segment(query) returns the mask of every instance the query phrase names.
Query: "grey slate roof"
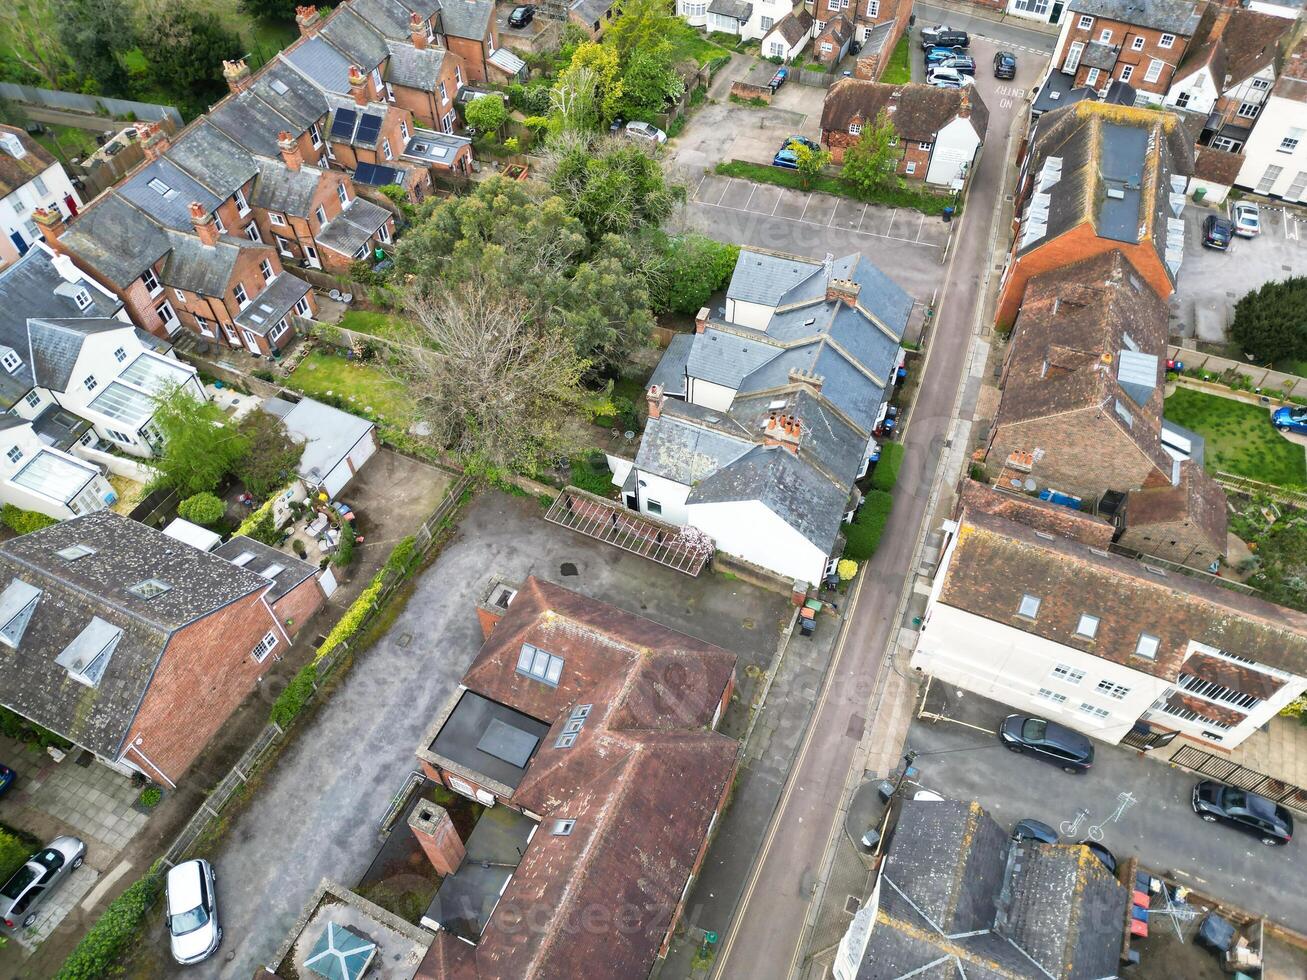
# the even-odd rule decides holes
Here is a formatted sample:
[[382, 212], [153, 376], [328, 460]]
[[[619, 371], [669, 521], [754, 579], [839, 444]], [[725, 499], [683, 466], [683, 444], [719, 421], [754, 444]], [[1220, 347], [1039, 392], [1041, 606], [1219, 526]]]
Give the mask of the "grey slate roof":
[[[277, 601], [317, 572], [317, 566], [292, 556], [264, 543], [245, 536], [235, 536], [213, 550], [213, 554], [229, 562], [234, 562], [248, 553], [253, 557], [239, 566], [246, 571], [255, 573], [273, 583], [265, 598], [271, 603]], [[277, 565], [282, 569], [269, 579], [264, 573]]]
[[388, 46], [390, 58], [385, 71], [385, 79], [393, 84], [424, 91], [431, 91], [435, 89], [447, 50], [441, 47], [429, 46], [424, 49], [417, 49], [412, 44], [389, 41]]
[[296, 128], [290, 119], [275, 110], [249, 89], [228, 98], [208, 114], [209, 121], [230, 137], [251, 151], [271, 157], [279, 156], [278, 132], [292, 130]]
[[[570, 7], [571, 12], [575, 13], [583, 22], [590, 24], [601, 21], [612, 8], [615, 0], [577, 0]], [[714, 5], [721, 3], [734, 3], [736, 0], [714, 0]], [[743, 5], [749, 7], [748, 3]]]
[[350, 7], [375, 30], [388, 38], [396, 40], [408, 40], [410, 36], [409, 27], [410, 11], [396, 0], [351, 0]]
[[293, 171], [280, 160], [260, 159], [258, 163], [258, 176], [251, 195], [251, 203], [257, 207], [307, 218], [312, 210], [311, 202], [320, 182], [323, 171], [316, 167], [304, 165], [297, 171]]
[[260, 335], [266, 335], [279, 320], [290, 312], [296, 302], [308, 293], [311, 285], [288, 272], [282, 272], [235, 317], [235, 323]]
[[384, 38], [347, 5], [341, 5], [329, 17], [318, 33], [354, 64], [360, 65], [365, 74], [381, 64], [389, 54]]
[[260, 71], [250, 88], [259, 98], [296, 125], [289, 131], [296, 133], [303, 130], [326, 113], [326, 104], [321, 91], [288, 65], [275, 59], [266, 69]]
[[741, 435], [732, 435], [713, 427], [696, 424], [677, 417], [679, 406], [667, 404], [659, 419], [650, 419], [641, 440], [635, 463], [640, 470], [653, 473], [688, 486], [692, 486], [729, 466], [752, 449], [752, 441]]
[[786, 256], [779, 256], [749, 249], [741, 249], [727, 292], [727, 299], [773, 306], [779, 305], [783, 297], [797, 286], [820, 275], [823, 263]]
[[186, 172], [166, 158], [160, 158], [146, 164], [118, 187], [118, 192], [164, 226], [179, 230], [190, 230], [193, 226], [189, 210], [190, 202], [197, 202], [209, 213], [222, 203], [223, 199], [195, 180]]
[[435, 13], [441, 9], [441, 0], [397, 0], [406, 9], [412, 12], [417, 12], [425, 20], [429, 20]]
[[113, 318], [82, 318], [52, 319], [30, 318], [27, 323], [32, 373], [36, 384], [60, 392], [65, 391], [85, 339], [90, 335], [117, 330], [133, 331], [132, 325]]
[[[16, 650], [0, 645], [0, 702], [32, 720], [108, 758], [117, 758], [170, 634], [244, 596], [267, 588], [268, 580], [163, 535], [157, 530], [106, 510], [61, 523], [0, 544], [0, 582], [6, 587], [16, 579], [42, 591]], [[90, 623], [94, 616], [123, 631], [97, 687], [91, 688], [72, 680], [55, 659]], [[133, 585], [153, 577], [169, 583], [169, 590], [145, 600], [129, 591]], [[78, 543], [93, 547], [95, 553], [69, 563], [55, 553]]]
[[320, 245], [351, 256], [369, 240], [390, 218], [390, 212], [372, 202], [356, 197], [350, 201], [343, 211], [318, 233], [317, 240]]
[[209, 296], [224, 296], [231, 282], [235, 265], [242, 248], [252, 246], [251, 242], [224, 234], [214, 246], [206, 246], [193, 234], [169, 231], [168, 236], [171, 246], [160, 277], [165, 285]]
[[61, 242], [92, 265], [94, 269], [116, 286], [128, 287], [169, 250], [169, 240], [163, 230], [142, 212], [113, 191], [109, 191], [79, 214], [61, 238]]
[[1172, 33], [1185, 37], [1191, 37], [1198, 24], [1200, 13], [1196, 4], [1190, 0], [1072, 0], [1068, 10], [1078, 13]]
[[1118, 59], [1119, 47], [1097, 41], [1091, 41], [1086, 45], [1081, 57], [1081, 64], [1087, 67], [1110, 71], [1115, 65]]
[[350, 62], [343, 54], [320, 37], [307, 38], [283, 51], [280, 57], [306, 77], [326, 91], [344, 94], [349, 93], [348, 78]]
[[694, 334], [676, 334], [672, 339], [649, 380], [647, 386], [659, 385], [666, 395], [684, 397], [686, 393], [686, 367], [690, 353], [694, 345]]
[[253, 177], [258, 169], [254, 159], [244, 147], [216, 127], [201, 119], [185, 131], [172, 145], [166, 153], [168, 159], [185, 170], [194, 179], [207, 186], [212, 193], [224, 199], [230, 196]]
[[744, 0], [712, 0], [707, 12], [717, 15], [734, 19], [743, 23], [751, 17], [753, 6]]
[[441, 5], [439, 22], [443, 33], [451, 36], [481, 41], [487, 33], [494, 14], [494, 3], [489, 0], [447, 0]]
[[696, 335], [686, 365], [689, 376], [738, 389], [744, 379], [777, 356], [778, 351], [775, 345], [709, 326], [702, 334]]

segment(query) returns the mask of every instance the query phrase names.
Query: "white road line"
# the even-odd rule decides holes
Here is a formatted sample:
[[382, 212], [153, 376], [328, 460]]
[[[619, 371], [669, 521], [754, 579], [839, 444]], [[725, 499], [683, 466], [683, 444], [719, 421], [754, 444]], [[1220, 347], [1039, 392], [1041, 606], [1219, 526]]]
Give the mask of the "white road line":
[[919, 242], [921, 233], [924, 228], [925, 213], [923, 213], [920, 220], [917, 234], [915, 240]]
[[717, 203], [719, 205], [726, 195], [726, 193], [730, 190], [732, 182], [736, 178], [728, 178], [728, 181], [721, 194]]
[[858, 222], [857, 231], [861, 231], [862, 222], [865, 218], [865, 216], [868, 206], [867, 204], [864, 204], [863, 210]]
[[783, 189], [778, 189], [777, 198], [776, 202], [771, 213], [772, 216], [775, 216], [781, 202], [784, 198], [784, 193]]
[[837, 203], [831, 214], [830, 219], [826, 222], [827, 227], [832, 226], [836, 216], [839, 212], [839, 207], [838, 203]]
[[891, 216], [891, 220], [887, 229], [885, 237], [891, 237], [888, 232], [892, 231], [892, 227], [897, 214], [897, 207], [892, 212]]
[[804, 221], [806, 214], [806, 208], [810, 205], [812, 198], [810, 194], [805, 202], [804, 210], [801, 213], [800, 218], [794, 220]]
[[[914, 240], [890, 235], [850, 228], [844, 229], [852, 233], [882, 239], [917, 245], [937, 249], [943, 247], [931, 242]], [[763, 217], [763, 213], [749, 211], [745, 209], [727, 205], [698, 202], [701, 207], [708, 208], [718, 208]], [[780, 216], [779, 220], [807, 224], [815, 227], [824, 228], [829, 226], [817, 221], [808, 221], [802, 218], [797, 219]]]
[[756, 184], [753, 184], [750, 193], [749, 197], [746, 202], [745, 207], [747, 210], [751, 202], [754, 194], [760, 185]]
[[697, 201], [698, 198], [703, 185], [706, 181], [708, 175], [709, 174], [705, 173], [696, 188], [694, 196]]

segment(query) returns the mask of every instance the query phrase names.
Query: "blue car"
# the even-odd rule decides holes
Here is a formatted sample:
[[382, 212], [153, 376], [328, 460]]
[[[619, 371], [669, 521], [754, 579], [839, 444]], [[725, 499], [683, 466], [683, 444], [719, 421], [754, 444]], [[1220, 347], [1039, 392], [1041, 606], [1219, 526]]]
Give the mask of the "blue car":
[[821, 149], [819, 144], [809, 139], [799, 136], [790, 136], [773, 158], [772, 165], [778, 167], [786, 169], [797, 169], [797, 156], [794, 149], [796, 144], [805, 146], [813, 152], [817, 152]]
[[14, 771], [5, 765], [0, 764], [0, 796], [3, 796], [14, 781], [15, 777]]
[[950, 59], [967, 57], [967, 51], [959, 47], [932, 47], [926, 51], [925, 57], [925, 61], [928, 66]]
[[1285, 406], [1278, 409], [1273, 413], [1272, 418], [1273, 423], [1277, 429], [1307, 435], [1307, 408]]

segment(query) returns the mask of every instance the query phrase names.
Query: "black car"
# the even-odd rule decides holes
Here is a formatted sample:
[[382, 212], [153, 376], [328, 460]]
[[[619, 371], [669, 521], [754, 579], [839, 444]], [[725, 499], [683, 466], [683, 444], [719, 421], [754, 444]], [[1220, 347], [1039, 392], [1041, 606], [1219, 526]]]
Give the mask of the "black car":
[[1010, 80], [1015, 78], [1017, 67], [1017, 60], [1014, 53], [1006, 51], [1000, 51], [995, 54], [993, 62], [994, 76], [998, 79]]
[[1058, 832], [1048, 825], [1040, 821], [1028, 817], [1015, 824], [1012, 834], [1012, 840], [1017, 842], [1028, 841], [1050, 844], [1057, 844], [1060, 839]]
[[1203, 222], [1203, 245], [1207, 247], [1227, 251], [1234, 234], [1233, 223], [1226, 218], [1216, 215], [1209, 215]]
[[1270, 846], [1287, 844], [1292, 838], [1293, 818], [1285, 808], [1260, 795], [1205, 779], [1195, 785], [1192, 796], [1192, 808], [1203, 820], [1211, 823], [1220, 822], [1258, 837], [1264, 845]]
[[523, 5], [513, 8], [508, 18], [508, 26], [514, 28], [523, 28], [533, 21], [536, 7], [533, 5]]
[[1079, 773], [1087, 770], [1093, 765], [1094, 749], [1089, 739], [1082, 734], [1057, 723], [1038, 718], [1013, 714], [1007, 717], [1001, 725], [998, 733], [1001, 741], [1011, 751], [1019, 753], [1026, 752], [1053, 763], [1070, 773]]
[[969, 37], [966, 32], [953, 29], [944, 24], [936, 27], [922, 29], [921, 36], [921, 45], [923, 49], [939, 46], [969, 48]]

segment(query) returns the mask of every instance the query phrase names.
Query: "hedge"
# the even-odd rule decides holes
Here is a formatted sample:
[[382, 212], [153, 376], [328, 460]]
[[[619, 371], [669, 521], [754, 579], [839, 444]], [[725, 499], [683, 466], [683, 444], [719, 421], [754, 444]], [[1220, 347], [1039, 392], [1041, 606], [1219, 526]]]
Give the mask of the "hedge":
[[39, 842], [34, 846], [18, 832], [0, 826], [0, 880], [6, 880], [24, 864], [31, 855], [42, 847]]
[[308, 664], [298, 672], [275, 701], [270, 713], [270, 720], [284, 730], [303, 708], [312, 694], [317, 677], [317, 666], [316, 661]]
[[0, 734], [25, 742], [35, 742], [43, 748], [52, 746], [65, 750], [72, 748], [72, 743], [57, 734], [37, 725], [20, 715], [4, 707], [0, 707]]
[[5, 504], [0, 511], [0, 521], [19, 535], [24, 535], [58, 523], [56, 519], [34, 511], [28, 511], [11, 504]]
[[871, 481], [871, 485], [874, 489], [888, 492], [894, 489], [904, 453], [904, 448], [901, 443], [890, 442], [882, 445], [880, 457], [875, 465]]
[[866, 496], [852, 524], [844, 524], [842, 528], [846, 541], [843, 557], [860, 563], [868, 561], [875, 553], [891, 512], [893, 500], [889, 493], [879, 490], [872, 490]]
[[157, 865], [112, 902], [69, 955], [56, 976], [56, 980], [98, 980], [117, 971], [119, 962], [133, 944], [139, 940], [145, 919], [160, 894], [163, 880]]

